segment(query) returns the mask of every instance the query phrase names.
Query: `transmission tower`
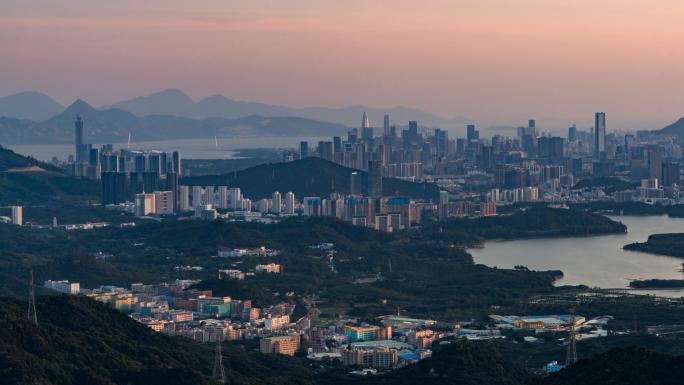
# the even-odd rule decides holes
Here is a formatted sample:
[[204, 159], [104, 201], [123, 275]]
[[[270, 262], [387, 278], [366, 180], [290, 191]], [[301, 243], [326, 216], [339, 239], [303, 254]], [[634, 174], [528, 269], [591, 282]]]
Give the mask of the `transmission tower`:
[[575, 315], [575, 309], [574, 306], [571, 310], [571, 326], [569, 334], [569, 339], [566, 358], [566, 364], [565, 362], [566, 367], [570, 366], [578, 361], [576, 346], [576, 338]]
[[222, 329], [218, 329], [218, 335], [216, 347], [215, 351], [215, 355], [213, 371], [212, 376], [215, 381], [220, 384], [224, 384], [226, 382], [225, 377], [225, 373], [223, 365], [223, 360], [221, 347], [222, 341]]
[[27, 316], [28, 320], [32, 322], [37, 326], [37, 317], [35, 301], [35, 292], [34, 281], [33, 270], [30, 270], [29, 294], [28, 307], [28, 312]]

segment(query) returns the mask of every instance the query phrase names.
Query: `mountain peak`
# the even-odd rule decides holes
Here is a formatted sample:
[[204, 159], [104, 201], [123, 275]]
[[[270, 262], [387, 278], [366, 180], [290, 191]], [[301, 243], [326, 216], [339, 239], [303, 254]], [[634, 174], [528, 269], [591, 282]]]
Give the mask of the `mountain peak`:
[[65, 108], [43, 93], [34, 91], [27, 91], [3, 97], [0, 97], [0, 116], [4, 116], [22, 119], [26, 119], [42, 121], [58, 114]]

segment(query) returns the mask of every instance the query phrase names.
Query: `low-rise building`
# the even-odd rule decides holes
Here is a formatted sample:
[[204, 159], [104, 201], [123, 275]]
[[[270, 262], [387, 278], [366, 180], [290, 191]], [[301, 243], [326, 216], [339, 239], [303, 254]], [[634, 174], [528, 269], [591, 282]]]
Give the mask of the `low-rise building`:
[[290, 335], [267, 337], [261, 339], [260, 344], [260, 352], [267, 354], [276, 353], [274, 354], [294, 355], [299, 348], [300, 344], [300, 334], [293, 334]]

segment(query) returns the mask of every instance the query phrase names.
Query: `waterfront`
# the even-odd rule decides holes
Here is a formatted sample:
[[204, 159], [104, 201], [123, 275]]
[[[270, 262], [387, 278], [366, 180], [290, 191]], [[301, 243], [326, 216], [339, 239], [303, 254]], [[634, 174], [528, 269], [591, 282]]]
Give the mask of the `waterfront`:
[[[650, 234], [684, 232], [684, 218], [670, 218], [666, 216], [610, 216], [610, 218], [623, 223], [627, 226], [629, 233], [579, 238], [544, 238], [486, 242], [483, 248], [469, 250], [476, 263], [503, 268], [512, 268], [517, 265], [522, 265], [534, 270], [562, 270], [565, 276], [556, 282], [556, 285], [586, 285], [591, 287], [612, 288], [627, 288], [630, 280], [651, 278], [672, 279], [682, 279], [682, 273], [678, 271], [682, 266], [684, 259], [623, 250], [623, 246], [629, 243], [645, 241]], [[664, 296], [684, 296], [683, 290], [645, 290], [633, 291]]]
[[[300, 141], [307, 141], [312, 144], [316, 143], [320, 140], [330, 140], [329, 138], [307, 137], [220, 137], [215, 140], [214, 138], [200, 139], [185, 139], [143, 142], [132, 142], [130, 149], [173, 151], [180, 151], [183, 159], [235, 159], [235, 151], [241, 149], [266, 148], [298, 148]], [[20, 154], [30, 156], [42, 161], [50, 161], [53, 156], [61, 160], [66, 160], [69, 155], [74, 153], [74, 144], [37, 144], [35, 145], [4, 145]], [[115, 149], [127, 148], [127, 143], [113, 143]], [[98, 148], [101, 143], [93, 146]]]

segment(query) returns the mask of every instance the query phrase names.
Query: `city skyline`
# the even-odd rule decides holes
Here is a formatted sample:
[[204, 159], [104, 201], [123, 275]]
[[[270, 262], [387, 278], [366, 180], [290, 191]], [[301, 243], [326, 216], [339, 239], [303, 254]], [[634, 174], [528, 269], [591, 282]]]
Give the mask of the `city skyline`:
[[674, 38], [684, 32], [675, 16], [682, 5], [670, 0], [639, 4], [545, 1], [526, 0], [512, 4], [498, 0], [479, 1], [375, 2], [348, 1], [331, 5], [302, 0], [285, 4], [270, 1], [230, 2], [204, 1], [201, 7], [177, 3], [147, 2], [142, 6], [129, 0], [99, 7], [80, 1], [8, 3], [0, 24], [7, 59], [1, 64], [2, 96], [29, 90], [43, 91], [66, 105], [80, 96], [98, 106], [172, 87], [184, 88], [194, 99], [218, 93], [238, 99], [296, 106], [340, 106], [360, 104], [382, 107], [407, 105], [448, 117], [462, 116], [485, 125], [512, 124], [532, 116], [557, 133], [575, 122], [581, 127], [591, 126], [593, 111], [606, 111], [611, 117], [611, 129], [657, 129], [683, 116], [677, 101], [684, 84], [677, 75], [684, 57]]

